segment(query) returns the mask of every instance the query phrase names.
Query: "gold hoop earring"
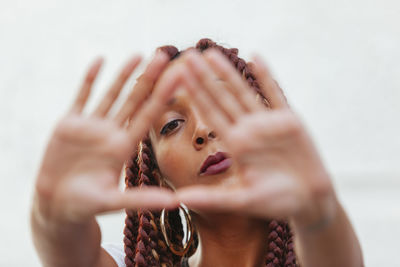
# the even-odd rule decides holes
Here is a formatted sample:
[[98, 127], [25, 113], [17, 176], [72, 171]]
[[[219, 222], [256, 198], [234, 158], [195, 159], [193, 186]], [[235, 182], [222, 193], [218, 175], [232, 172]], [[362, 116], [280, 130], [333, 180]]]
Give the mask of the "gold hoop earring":
[[194, 239], [194, 227], [192, 223], [190, 215], [186, 207], [182, 204], [180, 204], [179, 209], [183, 212], [186, 222], [186, 239], [185, 237], [186, 241], [182, 248], [177, 245], [172, 243], [169, 239], [167, 233], [165, 220], [168, 220], [168, 212], [164, 208], [161, 212], [160, 219], [160, 224], [162, 233], [167, 245], [173, 254], [180, 256], [184, 256], [188, 251]]

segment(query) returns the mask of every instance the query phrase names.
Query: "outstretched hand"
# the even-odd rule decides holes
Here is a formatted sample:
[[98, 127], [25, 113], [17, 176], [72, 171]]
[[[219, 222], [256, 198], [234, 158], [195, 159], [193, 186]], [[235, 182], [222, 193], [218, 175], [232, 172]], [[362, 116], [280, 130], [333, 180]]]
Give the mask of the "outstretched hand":
[[[122, 192], [118, 189], [119, 178], [124, 161], [133, 153], [139, 141], [143, 138], [155, 117], [159, 114], [175, 87], [171, 85], [155, 92], [150, 93], [154, 83], [169, 61], [165, 54], [158, 52], [138, 81], [123, 105], [114, 115], [110, 114], [110, 110], [113, 106], [123, 87], [129, 77], [141, 61], [140, 57], [136, 56], [128, 62], [95, 110], [89, 115], [84, 115], [83, 110], [91, 91], [92, 85], [102, 64], [102, 59], [97, 60], [90, 68], [82, 86], [70, 110], [57, 125], [49, 142], [37, 177], [36, 186], [37, 195], [40, 199], [42, 211], [47, 218], [77, 222], [87, 220], [99, 213], [122, 209], [175, 207], [177, 203], [176, 197], [170, 191], [159, 189], [132, 189]], [[130, 123], [126, 126], [128, 118]]]
[[[184, 56], [186, 68], [182, 68], [180, 75], [182, 76], [187, 89], [194, 98], [194, 103], [202, 113], [204, 118], [220, 136], [239, 169], [237, 180], [233, 185], [201, 186], [194, 186], [178, 189], [178, 198], [190, 208], [221, 212], [236, 212], [264, 218], [281, 218], [309, 216], [314, 216], [317, 221], [322, 209], [328, 206], [325, 200], [333, 194], [331, 182], [316, 149], [299, 118], [289, 107], [283, 94], [277, 83], [273, 80], [261, 59], [256, 56], [253, 68], [263, 93], [270, 105], [270, 109], [266, 109], [262, 103], [256, 101], [256, 96], [229, 61], [218, 51], [214, 50], [205, 52], [201, 55], [195, 52], [189, 52]], [[217, 88], [213, 79], [216, 76], [223, 80], [227, 88]]]

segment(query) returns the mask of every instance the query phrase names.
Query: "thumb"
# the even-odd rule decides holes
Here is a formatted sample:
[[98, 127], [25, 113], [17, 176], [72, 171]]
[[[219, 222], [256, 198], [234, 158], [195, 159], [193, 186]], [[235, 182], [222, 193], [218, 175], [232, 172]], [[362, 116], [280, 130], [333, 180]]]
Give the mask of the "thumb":
[[172, 209], [178, 207], [179, 203], [178, 199], [175, 194], [171, 191], [166, 189], [154, 187], [147, 187], [143, 188], [130, 188], [123, 192], [117, 189], [111, 191], [111, 192], [104, 196], [103, 203], [104, 203], [103, 210], [104, 212], [109, 211], [114, 211], [122, 209], [164, 209], [162, 208]]

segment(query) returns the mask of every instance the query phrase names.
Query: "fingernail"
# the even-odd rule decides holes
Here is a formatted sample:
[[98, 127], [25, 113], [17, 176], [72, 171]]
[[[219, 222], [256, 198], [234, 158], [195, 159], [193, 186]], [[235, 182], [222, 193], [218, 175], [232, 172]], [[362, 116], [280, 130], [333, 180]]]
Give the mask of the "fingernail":
[[129, 68], [131, 68], [143, 59], [142, 58], [140, 55], [135, 55], [130, 58], [132, 59], [130, 59], [128, 64]]
[[257, 65], [262, 68], [265, 69], [266, 69], [266, 65], [265, 64], [261, 58], [261, 56], [257, 54], [258, 55], [256, 55], [253, 57], [256, 64]]
[[104, 61], [104, 58], [100, 56], [98, 56], [95, 60], [92, 65], [95, 66], [102, 65]]
[[162, 58], [169, 59], [168, 55], [164, 52], [162, 50], [158, 50], [156, 53], [155, 58]]

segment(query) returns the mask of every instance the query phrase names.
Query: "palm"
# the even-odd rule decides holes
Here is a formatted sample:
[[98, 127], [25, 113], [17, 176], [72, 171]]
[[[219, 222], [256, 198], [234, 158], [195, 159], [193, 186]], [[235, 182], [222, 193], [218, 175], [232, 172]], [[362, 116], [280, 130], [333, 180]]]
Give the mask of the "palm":
[[261, 111], [245, 116], [227, 132], [234, 134], [226, 139], [231, 143], [229, 147], [234, 147], [233, 154], [238, 164], [241, 176], [242, 186], [238, 188], [245, 197], [249, 199], [248, 209], [259, 216], [260, 211], [266, 210], [258, 208], [256, 203], [268, 203], [268, 212], [270, 216], [287, 216], [294, 213], [302, 208], [302, 204], [306, 202], [314, 190], [318, 190], [319, 185], [326, 182], [323, 176], [324, 168], [312, 143], [296, 115], [288, 109], [278, 111]]
[[[36, 185], [39, 194], [49, 202], [49, 213], [59, 219], [74, 220], [86, 220], [101, 212], [105, 212], [125, 208], [175, 206], [175, 200], [170, 193], [159, 190], [131, 190], [125, 193], [120, 192], [118, 188], [120, 174], [124, 161], [133, 153], [136, 146], [162, 108], [170, 93], [167, 88], [163, 88], [144, 101], [155, 79], [160, 73], [166, 62], [166, 58], [160, 56], [154, 59], [123, 105], [114, 116], [108, 114], [125, 82], [139, 62], [137, 57], [125, 67], [117, 80], [91, 115], [85, 116], [82, 112], [90, 92], [91, 85], [100, 67], [100, 63], [95, 64], [89, 72], [85, 82], [71, 110], [58, 124], [50, 140], [43, 158]], [[130, 119], [130, 127], [125, 127], [126, 121]], [[156, 200], [153, 196], [159, 196]]]
[[[125, 143], [129, 144], [128, 135], [123, 131], [108, 121], [94, 118], [86, 118], [74, 115], [69, 115], [62, 120], [58, 125], [51, 139], [44, 157], [42, 169], [46, 171], [48, 176], [55, 177], [50, 181], [52, 190], [52, 198], [54, 202], [63, 205], [68, 199], [73, 200], [68, 202], [70, 206], [80, 207], [79, 203], [87, 203], [90, 207], [91, 213], [95, 214], [96, 204], [95, 206], [96, 196], [104, 195], [106, 191], [115, 190], [118, 185], [118, 179], [124, 159], [128, 157]], [[114, 140], [116, 136], [118, 136], [118, 140]]]
[[100, 170], [117, 175], [121, 169], [123, 160], [127, 158], [131, 144], [128, 133], [111, 121], [94, 118], [84, 118], [72, 115], [65, 118], [60, 122], [56, 129], [49, 145], [47, 153], [54, 156], [54, 161], [66, 163], [53, 172], [60, 173], [56, 177], [73, 176], [79, 173], [85, 173], [90, 176]]
[[[222, 210], [238, 210], [253, 215], [265, 217], [286, 217], [294, 214], [308, 205], [313, 194], [328, 189], [330, 185], [328, 177], [315, 148], [297, 116], [291, 111], [280, 89], [273, 80], [269, 77], [268, 72], [257, 65], [258, 75], [261, 81], [263, 93], [267, 98], [271, 106], [268, 110], [260, 103], [254, 101], [255, 96], [247, 89], [247, 85], [222, 55], [214, 52], [205, 55], [205, 60], [196, 55], [188, 56], [186, 62], [195, 75], [186, 74], [186, 83], [188, 89], [196, 99], [195, 103], [202, 112], [205, 118], [214, 128], [231, 152], [232, 157], [236, 161], [239, 171], [237, 183], [228, 188], [219, 186], [210, 187], [200, 186], [181, 190], [180, 195], [181, 199], [191, 207]], [[208, 78], [216, 75], [228, 83], [228, 90], [215, 90], [215, 84]], [[215, 74], [211, 73], [210, 69], [214, 70]]]

